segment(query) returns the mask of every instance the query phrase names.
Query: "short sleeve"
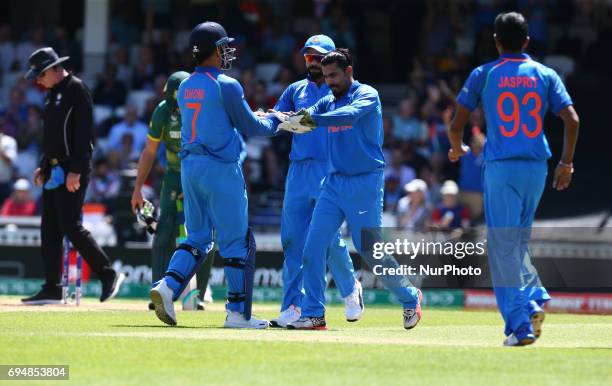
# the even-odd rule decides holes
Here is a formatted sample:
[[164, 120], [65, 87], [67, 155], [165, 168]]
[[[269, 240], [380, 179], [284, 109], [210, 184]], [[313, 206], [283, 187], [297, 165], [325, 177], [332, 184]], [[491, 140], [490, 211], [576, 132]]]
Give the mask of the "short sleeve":
[[558, 114], [565, 107], [573, 104], [572, 100], [567, 91], [562, 81], [558, 75], [554, 70], [550, 69], [549, 76], [548, 94], [548, 98], [551, 109], [554, 114]]
[[294, 106], [292, 98], [294, 93], [294, 86], [290, 84], [284, 91], [275, 105], [273, 110], [284, 112], [294, 111]]
[[478, 67], [472, 71], [461, 90], [457, 98], [457, 102], [469, 110], [472, 111], [477, 108], [480, 102], [481, 95], [483, 87], [484, 72], [482, 67]]
[[161, 140], [163, 128], [165, 120], [165, 109], [162, 102], [157, 106], [152, 115], [149, 125], [148, 129], [147, 138], [157, 142]]

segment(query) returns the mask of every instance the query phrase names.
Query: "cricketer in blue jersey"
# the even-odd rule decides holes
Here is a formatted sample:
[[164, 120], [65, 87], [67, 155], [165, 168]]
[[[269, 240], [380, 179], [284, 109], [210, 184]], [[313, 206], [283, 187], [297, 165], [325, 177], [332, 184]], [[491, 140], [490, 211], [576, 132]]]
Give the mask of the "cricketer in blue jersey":
[[[361, 231], [365, 228], [378, 228], [382, 226], [383, 195], [384, 178], [383, 173], [385, 162], [382, 150], [383, 136], [381, 103], [376, 90], [353, 79], [352, 57], [347, 49], [338, 49], [327, 54], [322, 61], [322, 72], [333, 94], [324, 97], [306, 111], [317, 126], [327, 128], [327, 175], [313, 213], [303, 252], [303, 262], [305, 295], [302, 304], [302, 317], [296, 321], [288, 324], [288, 329], [326, 329], [325, 314], [325, 275], [326, 253], [329, 245], [336, 236], [343, 221], [347, 220], [355, 247], [367, 264], [371, 266], [382, 263], [374, 260], [370, 252], [362, 249]], [[415, 327], [421, 316], [420, 291], [409, 285], [405, 277], [397, 276], [381, 277], [382, 281], [397, 297], [404, 307], [404, 326], [408, 329]]]
[[471, 111], [481, 104], [484, 110], [487, 126], [487, 138], [484, 149], [484, 168], [483, 172], [485, 219], [487, 226], [488, 258], [498, 307], [505, 323], [506, 346], [519, 346], [531, 344], [540, 336], [545, 314], [542, 307], [550, 298], [531, 262], [528, 250], [532, 224], [545, 184], [547, 172], [547, 161], [551, 154], [544, 132], [543, 123], [547, 108], [562, 118], [565, 126], [565, 141], [561, 158], [554, 175], [553, 187], [561, 191], [569, 186], [573, 170], [573, 160], [579, 125], [579, 120], [565, 87], [555, 71], [533, 60], [524, 52], [529, 40], [527, 23], [521, 14], [512, 12], [498, 15], [495, 21], [495, 44], [500, 55], [498, 59], [473, 70], [457, 98], [458, 105], [455, 117], [449, 128], [449, 137], [452, 147], [449, 151], [449, 159], [455, 162], [470, 149], [462, 144], [463, 130]]
[[[314, 207], [321, 189], [321, 184], [327, 173], [327, 127], [319, 127], [310, 133], [301, 135], [293, 135], [289, 169], [287, 174], [281, 224], [281, 237], [285, 259], [283, 265], [283, 298], [280, 315], [277, 319], [271, 320], [270, 325], [274, 327], [285, 327], [300, 317], [303, 293], [302, 256], [305, 241]], [[307, 40], [302, 50], [304, 54], [308, 74], [307, 78], [288, 85], [273, 109], [284, 112], [295, 111], [310, 107], [331, 92], [324, 80], [321, 68], [321, 60], [325, 54], [335, 49], [334, 41], [324, 35], [314, 35]], [[352, 322], [360, 319], [364, 309], [361, 284], [355, 279], [353, 264], [347, 246], [338, 231], [328, 249], [327, 264], [341, 295], [345, 299], [347, 320]]]
[[177, 100], [182, 119], [181, 138], [181, 179], [184, 195], [184, 209], [187, 238], [174, 253], [164, 277], [156, 283], [150, 293], [158, 318], [167, 324], [176, 325], [176, 319], [173, 304], [213, 247], [213, 226], [215, 230], [220, 255], [224, 260], [224, 270], [228, 289], [227, 316], [224, 326], [230, 328], [266, 328], [269, 322], [251, 317], [251, 309], [255, 251], [255, 240], [248, 226], [248, 202], [240, 160], [242, 145], [239, 131], [248, 136], [273, 135], [280, 121], [274, 116], [259, 118], [254, 115], [245, 101], [242, 88], [237, 80], [221, 74], [220, 69], [230, 69], [235, 49], [228, 47], [231, 42], [222, 26], [213, 22], [204, 22], [195, 27], [190, 36], [190, 46], [198, 65], [193, 73], [179, 85]]

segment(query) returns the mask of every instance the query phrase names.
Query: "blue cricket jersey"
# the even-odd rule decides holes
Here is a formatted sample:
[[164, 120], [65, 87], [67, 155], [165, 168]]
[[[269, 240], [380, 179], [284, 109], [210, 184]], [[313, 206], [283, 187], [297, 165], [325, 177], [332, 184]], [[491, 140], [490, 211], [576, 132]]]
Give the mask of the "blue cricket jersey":
[[568, 105], [572, 105], [572, 101], [563, 83], [555, 71], [533, 60], [526, 54], [505, 54], [495, 61], [483, 65], [473, 70], [457, 98], [457, 102], [469, 110], [473, 110], [482, 102], [487, 128], [487, 137], [484, 149], [484, 161], [505, 159], [547, 160], [551, 154], [544, 132], [543, 124], [546, 111], [550, 107], [553, 113], [557, 114]]
[[[316, 83], [311, 81], [307, 78], [296, 82], [288, 86], [277, 102], [274, 108], [277, 111], [287, 112], [292, 111], [296, 112], [303, 108], [306, 109], [312, 106], [322, 98], [332, 93], [325, 82], [319, 88]], [[304, 134], [293, 135], [291, 151], [289, 157], [291, 161], [297, 161], [311, 159], [321, 161], [326, 161], [327, 157], [327, 130], [323, 127], [317, 127], [312, 132]]]
[[384, 135], [382, 120], [382, 109], [380, 100], [377, 92], [373, 87], [354, 81], [345, 95], [337, 100], [332, 94], [323, 98], [308, 110], [317, 126], [327, 127], [328, 170], [329, 174], [356, 175], [384, 169], [385, 161], [382, 149]]
[[222, 162], [239, 162], [243, 144], [238, 130], [247, 136], [263, 135], [272, 136], [276, 131], [276, 127], [280, 122], [274, 117], [259, 119], [251, 110], [244, 98], [243, 89], [237, 80], [220, 73], [219, 69], [215, 67], [196, 67], [195, 71], [186, 79], [181, 82], [177, 95], [177, 101], [181, 113], [182, 123], [181, 134], [183, 151], [207, 155]]

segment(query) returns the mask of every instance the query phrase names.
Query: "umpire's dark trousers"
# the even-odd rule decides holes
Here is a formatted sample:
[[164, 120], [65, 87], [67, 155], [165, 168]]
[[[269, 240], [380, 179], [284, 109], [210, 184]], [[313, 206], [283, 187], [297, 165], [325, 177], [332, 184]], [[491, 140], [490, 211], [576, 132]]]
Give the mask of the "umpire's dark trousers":
[[61, 273], [63, 242], [63, 235], [67, 236], [75, 248], [99, 277], [111, 269], [109, 259], [90, 234], [82, 225], [81, 216], [85, 193], [89, 182], [89, 177], [81, 175], [80, 188], [75, 192], [69, 192], [64, 184], [52, 190], [43, 189], [42, 199], [41, 242], [43, 259], [45, 267], [46, 281], [45, 285], [49, 288], [56, 288], [61, 279]]

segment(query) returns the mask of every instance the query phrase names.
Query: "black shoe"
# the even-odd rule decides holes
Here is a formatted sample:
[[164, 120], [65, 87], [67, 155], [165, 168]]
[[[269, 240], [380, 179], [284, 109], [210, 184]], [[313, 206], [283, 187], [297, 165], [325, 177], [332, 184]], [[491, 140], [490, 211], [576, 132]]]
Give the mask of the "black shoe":
[[32, 296], [25, 298], [21, 299], [21, 302], [26, 305], [34, 305], [57, 304], [61, 304], [62, 298], [61, 289], [58, 287], [51, 289], [47, 287], [43, 286], [41, 290], [36, 294]]
[[149, 302], [148, 307], [149, 310], [153, 311], [155, 310], [155, 306], [153, 302]]
[[113, 298], [117, 293], [119, 289], [125, 278], [125, 274], [121, 273], [117, 273], [115, 270], [111, 269], [102, 274], [100, 279], [102, 286], [102, 290], [100, 298], [100, 302], [104, 302], [108, 300]]

